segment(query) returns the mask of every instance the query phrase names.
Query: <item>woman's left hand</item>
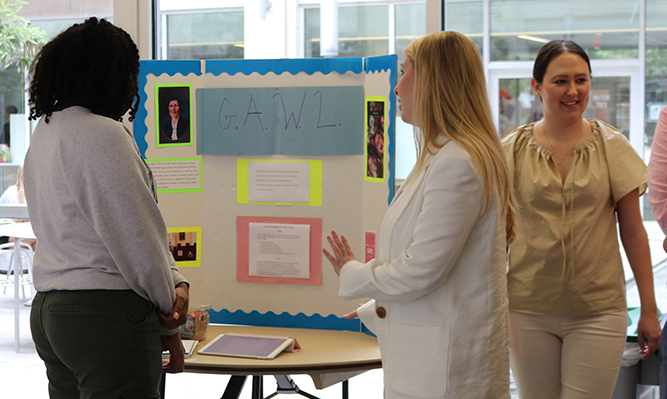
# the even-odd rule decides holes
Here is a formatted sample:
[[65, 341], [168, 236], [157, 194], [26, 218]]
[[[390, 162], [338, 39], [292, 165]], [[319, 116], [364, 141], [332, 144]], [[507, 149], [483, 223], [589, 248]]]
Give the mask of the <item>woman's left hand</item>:
[[327, 249], [323, 249], [323, 253], [332, 265], [336, 274], [340, 276], [340, 271], [346, 263], [352, 260], [357, 260], [345, 236], [340, 236], [334, 231], [332, 231], [330, 236], [327, 236], [327, 240], [332, 248], [333, 256]]
[[640, 354], [642, 354], [642, 360], [647, 358], [658, 349], [661, 332], [660, 325], [657, 314], [653, 313], [654, 314], [642, 314], [638, 324], [637, 335], [638, 341], [640, 344]]
[[184, 348], [180, 336], [180, 332], [170, 336], [161, 336], [161, 346], [163, 351], [169, 351], [169, 361], [163, 364], [163, 371], [167, 373], [179, 373], [184, 371]]
[[189, 286], [185, 283], [180, 283], [175, 287], [176, 299], [174, 306], [172, 315], [166, 316], [158, 310], [158, 315], [160, 319], [160, 324], [164, 327], [171, 330], [186, 324], [189, 304]]

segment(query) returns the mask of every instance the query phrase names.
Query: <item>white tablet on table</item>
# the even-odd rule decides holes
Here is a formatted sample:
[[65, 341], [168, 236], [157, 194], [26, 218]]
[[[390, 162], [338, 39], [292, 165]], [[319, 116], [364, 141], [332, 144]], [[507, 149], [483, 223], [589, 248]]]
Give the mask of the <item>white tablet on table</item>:
[[229, 334], [225, 333], [219, 335], [212, 340], [198, 351], [199, 354], [239, 357], [262, 359], [273, 359], [284, 350], [294, 343], [294, 338], [278, 337], [271, 337], [235, 334]]

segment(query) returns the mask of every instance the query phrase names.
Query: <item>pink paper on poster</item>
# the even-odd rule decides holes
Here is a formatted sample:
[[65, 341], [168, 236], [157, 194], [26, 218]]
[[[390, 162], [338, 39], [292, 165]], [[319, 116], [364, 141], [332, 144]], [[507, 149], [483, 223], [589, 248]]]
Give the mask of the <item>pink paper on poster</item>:
[[[236, 220], [237, 242], [237, 282], [248, 282], [274, 284], [321, 285], [322, 277], [322, 219], [316, 218], [265, 217], [242, 216], [238, 216]], [[250, 255], [249, 251], [250, 231], [250, 223], [279, 224], [310, 225], [310, 251], [309, 278], [293, 278], [279, 277], [257, 276], [250, 275]]]
[[375, 252], [376, 254], [376, 236], [375, 232], [371, 231], [365, 231], [365, 262], [368, 262], [376, 257]]

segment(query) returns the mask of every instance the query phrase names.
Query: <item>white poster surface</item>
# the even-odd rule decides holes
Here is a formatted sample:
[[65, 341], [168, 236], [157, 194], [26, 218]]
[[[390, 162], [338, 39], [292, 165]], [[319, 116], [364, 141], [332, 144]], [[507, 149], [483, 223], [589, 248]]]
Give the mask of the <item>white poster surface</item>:
[[248, 202], [283, 203], [310, 203], [309, 170], [309, 162], [282, 162], [250, 161], [248, 164], [248, 176], [249, 180], [248, 197]]
[[304, 278], [310, 278], [310, 225], [249, 223], [249, 275], [263, 277]]

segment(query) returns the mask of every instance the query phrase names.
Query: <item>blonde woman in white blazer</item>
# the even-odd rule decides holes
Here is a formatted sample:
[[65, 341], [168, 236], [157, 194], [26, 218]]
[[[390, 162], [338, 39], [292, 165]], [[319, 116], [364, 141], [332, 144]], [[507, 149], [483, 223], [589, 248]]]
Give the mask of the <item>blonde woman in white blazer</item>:
[[328, 238], [332, 251], [323, 251], [340, 277], [340, 296], [349, 299], [369, 297], [374, 299], [352, 313], [351, 317], [358, 316], [378, 337], [384, 369], [386, 398], [477, 398], [500, 399], [509, 398], [509, 351], [506, 277], [506, 253], [508, 244], [514, 239], [514, 205], [507, 166], [492, 119], [487, 97], [482, 63], [475, 43], [457, 32], [438, 32], [418, 39], [406, 48], [407, 58], [401, 66], [403, 76], [395, 91], [401, 104], [402, 118], [416, 127], [416, 136], [420, 146], [417, 164], [393, 200], [383, 222], [380, 235], [379, 257], [367, 263], [357, 262], [345, 237], [333, 231]]

